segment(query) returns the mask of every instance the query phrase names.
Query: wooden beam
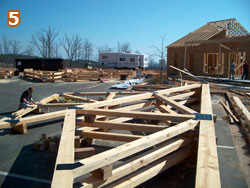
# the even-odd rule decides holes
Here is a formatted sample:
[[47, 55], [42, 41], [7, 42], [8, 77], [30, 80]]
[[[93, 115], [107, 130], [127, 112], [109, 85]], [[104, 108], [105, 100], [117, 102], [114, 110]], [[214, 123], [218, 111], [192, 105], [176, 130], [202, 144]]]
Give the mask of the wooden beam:
[[[108, 100], [98, 102], [89, 104], [81, 105], [77, 106], [79, 107], [83, 107], [94, 108], [101, 107], [109, 105], [125, 104], [126, 103], [134, 102], [136, 101], [149, 99], [153, 97], [153, 93], [147, 92], [148, 93], [144, 93], [136, 95], [132, 97], [133, 96], [127, 96], [125, 97]], [[161, 94], [168, 94], [177, 92], [184, 91], [192, 89], [199, 88], [201, 87], [201, 84], [194, 84], [190, 85], [184, 86], [179, 87], [162, 90], [157, 91], [156, 93]]]
[[67, 107], [74, 106], [83, 105], [86, 103], [49, 103], [47, 104], [43, 104], [38, 106], [46, 108], [49, 107], [53, 107], [53, 108], [57, 107], [61, 108], [59, 107]]
[[114, 141], [129, 142], [142, 138], [144, 136], [134, 135], [125, 134], [115, 133], [105, 132], [89, 131], [84, 131], [78, 134], [82, 137], [95, 139], [108, 140]]
[[79, 126], [93, 127], [106, 128], [110, 129], [127, 130], [131, 131], [148, 132], [156, 132], [162, 130], [166, 128], [166, 126], [160, 126], [146, 124], [130, 123], [117, 123], [100, 121], [96, 121], [92, 123], [80, 122], [76, 122], [76, 125]]
[[115, 92], [109, 92], [111, 93], [107, 93], [106, 98], [106, 100], [109, 100], [115, 98], [116, 94]]
[[62, 110], [60, 111], [54, 112], [43, 114], [27, 117], [22, 118], [17, 121], [19, 122], [12, 122], [14, 123], [6, 122], [0, 122], [0, 129], [2, 128], [6, 128], [14, 126], [22, 125], [24, 123], [28, 124], [29, 123], [37, 122], [45, 120], [53, 119], [65, 116], [66, 110]]
[[141, 169], [134, 173], [129, 175], [126, 177], [114, 183], [107, 186], [107, 188], [120, 188], [135, 187], [148, 180], [158, 175], [166, 170], [171, 167], [179, 163], [191, 155], [192, 151], [190, 148], [184, 148], [177, 151], [172, 154], [166, 156], [161, 159], [154, 162], [150, 164], [146, 167]]
[[198, 121], [191, 120], [187, 120], [189, 121], [186, 121], [171, 127], [144, 137], [140, 139], [134, 141], [120, 146], [109, 150], [88, 158], [86, 159], [80, 160], [79, 163], [84, 164], [84, 165], [73, 170], [74, 174], [75, 182], [76, 182], [80, 181], [83, 175], [96, 169], [101, 168], [101, 167], [112, 163], [116, 161], [146, 149], [151, 147], [176, 136], [189, 130], [192, 130], [198, 123]]
[[242, 112], [246, 119], [246, 120], [250, 122], [250, 113], [243, 103], [241, 101], [239, 98], [240, 97], [233, 96], [232, 98], [235, 103], [237, 106]]
[[153, 104], [163, 113], [177, 114], [179, 114], [167, 106], [163, 104], [161, 105], [160, 105], [156, 103]]
[[[108, 93], [106, 92], [65, 92], [64, 94], [68, 95], [81, 96], [96, 96], [105, 95]], [[116, 93], [117, 96], [130, 95], [135, 95], [144, 93], [146, 92], [113, 92]]]
[[239, 122], [239, 120], [232, 112], [229, 107], [227, 107], [221, 100], [220, 102], [224, 108], [229, 114], [230, 116], [231, 114], [231, 116], [234, 120], [235, 122]]
[[72, 99], [78, 101], [83, 101], [89, 103], [90, 102], [91, 103], [96, 102], [96, 100], [85, 98], [80, 97], [72, 95], [61, 94], [60, 96], [63, 97]]
[[155, 94], [155, 98], [159, 100], [160, 100], [166, 104], [168, 104], [172, 106], [174, 108], [183, 113], [191, 114], [196, 113], [197, 113], [197, 112], [185, 106], [184, 105], [177, 102], [162, 95]]
[[159, 120], [164, 121], [171, 120], [178, 121], [176, 122], [184, 121], [190, 119], [192, 119], [196, 116], [189, 114], [174, 114], [158, 113], [146, 112], [130, 111], [126, 112], [117, 110], [113, 110], [97, 109], [91, 109], [87, 110], [83, 109], [84, 110], [77, 109], [77, 114], [92, 115], [100, 115], [111, 116], [126, 117], [142, 119]]
[[75, 159], [82, 159], [95, 155], [95, 148], [93, 147], [86, 147], [84, 148], [75, 148]]
[[95, 170], [92, 172], [91, 173], [91, 174], [99, 179], [104, 180], [105, 180], [111, 177], [112, 175], [113, 166], [111, 165], [107, 165], [99, 169]]
[[57, 167], [58, 164], [65, 164], [74, 163], [74, 154], [75, 148], [74, 148], [75, 128], [75, 122], [76, 114], [75, 110], [67, 110], [65, 116], [62, 133], [61, 136], [59, 148], [57, 156], [55, 168], [52, 181], [51, 187], [56, 188], [61, 188], [65, 187], [66, 188], [73, 187], [73, 171], [69, 170], [58, 170]]
[[173, 100], [182, 100], [188, 97], [191, 97], [195, 95], [197, 93], [194, 91], [190, 91], [192, 92], [187, 92], [185, 93], [172, 96], [169, 96], [167, 97]]
[[[216, 140], [214, 124], [213, 120], [201, 120], [200, 123], [199, 137], [198, 150], [197, 168], [196, 173], [196, 186], [197, 188], [201, 188], [205, 187], [208, 188], [212, 187], [212, 188], [216, 187], [217, 188], [221, 187], [220, 178], [217, 150], [216, 144]], [[209, 85], [207, 84], [203, 84], [202, 86], [201, 105], [201, 109], [200, 113], [205, 114], [209, 114], [213, 115], [212, 109], [212, 105], [210, 95]]]
[[181, 138], [176, 138], [169, 142], [168, 142], [149, 151], [141, 153], [137, 158], [133, 160], [131, 158], [131, 162], [126, 163], [123, 165], [113, 170], [112, 176], [105, 181], [95, 178], [97, 177], [91, 176], [83, 180], [83, 185], [87, 184], [93, 187], [102, 187], [107, 185], [125, 176], [134, 172], [135, 172], [141, 168], [146, 166], [155, 161], [163, 157], [172, 152], [184, 147], [185, 146], [190, 144], [192, 140], [191, 139]]

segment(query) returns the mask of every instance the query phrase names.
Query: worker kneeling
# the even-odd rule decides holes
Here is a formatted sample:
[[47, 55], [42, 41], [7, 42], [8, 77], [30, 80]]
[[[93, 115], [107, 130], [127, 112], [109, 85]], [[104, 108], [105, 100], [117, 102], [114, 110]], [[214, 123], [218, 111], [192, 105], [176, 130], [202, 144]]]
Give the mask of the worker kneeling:
[[25, 108], [31, 105], [35, 104], [35, 102], [32, 98], [32, 94], [34, 90], [33, 89], [32, 87], [29, 87], [28, 90], [24, 91], [21, 96], [20, 100], [20, 104], [19, 108], [22, 109], [20, 108]]

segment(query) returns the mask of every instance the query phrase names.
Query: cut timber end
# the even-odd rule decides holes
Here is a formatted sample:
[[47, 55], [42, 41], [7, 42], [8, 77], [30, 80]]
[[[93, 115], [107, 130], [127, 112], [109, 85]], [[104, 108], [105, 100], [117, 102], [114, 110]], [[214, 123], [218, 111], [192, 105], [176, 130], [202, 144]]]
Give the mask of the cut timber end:
[[93, 147], [87, 147], [85, 148], [75, 148], [75, 159], [82, 159], [95, 155], [95, 148]]
[[111, 164], [109, 165], [107, 165], [99, 169], [95, 170], [92, 172], [91, 173], [92, 175], [102, 180], [105, 180], [111, 177], [112, 176], [112, 172], [113, 168]]
[[11, 128], [14, 130], [18, 132], [23, 134], [27, 134], [28, 133], [27, 129], [27, 125], [24, 123], [20, 125], [15, 125]]

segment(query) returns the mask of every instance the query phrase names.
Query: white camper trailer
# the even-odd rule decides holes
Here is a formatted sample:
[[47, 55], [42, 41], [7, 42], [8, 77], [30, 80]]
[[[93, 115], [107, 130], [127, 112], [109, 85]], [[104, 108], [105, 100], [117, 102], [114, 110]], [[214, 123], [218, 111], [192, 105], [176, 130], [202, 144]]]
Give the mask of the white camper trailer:
[[125, 68], [134, 69], [140, 66], [140, 68], [145, 69], [149, 68], [148, 67], [149, 60], [148, 55], [135, 53], [116, 52], [100, 52], [99, 55], [99, 62], [101, 62], [104, 69], [105, 68]]

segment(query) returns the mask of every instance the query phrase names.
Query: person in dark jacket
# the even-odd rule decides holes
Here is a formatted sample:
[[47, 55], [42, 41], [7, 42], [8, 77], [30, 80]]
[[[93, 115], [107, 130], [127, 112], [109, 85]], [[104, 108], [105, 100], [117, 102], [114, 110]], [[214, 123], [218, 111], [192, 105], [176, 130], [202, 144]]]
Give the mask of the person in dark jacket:
[[35, 103], [35, 102], [32, 98], [32, 94], [34, 90], [32, 87], [29, 87], [27, 90], [22, 93], [20, 100], [20, 108], [25, 108], [29, 106], [30, 105], [36, 104]]
[[249, 63], [248, 65], [247, 60], [245, 60], [245, 62], [243, 66], [243, 68], [242, 81], [243, 79], [247, 80], [248, 79], [249, 69]]

